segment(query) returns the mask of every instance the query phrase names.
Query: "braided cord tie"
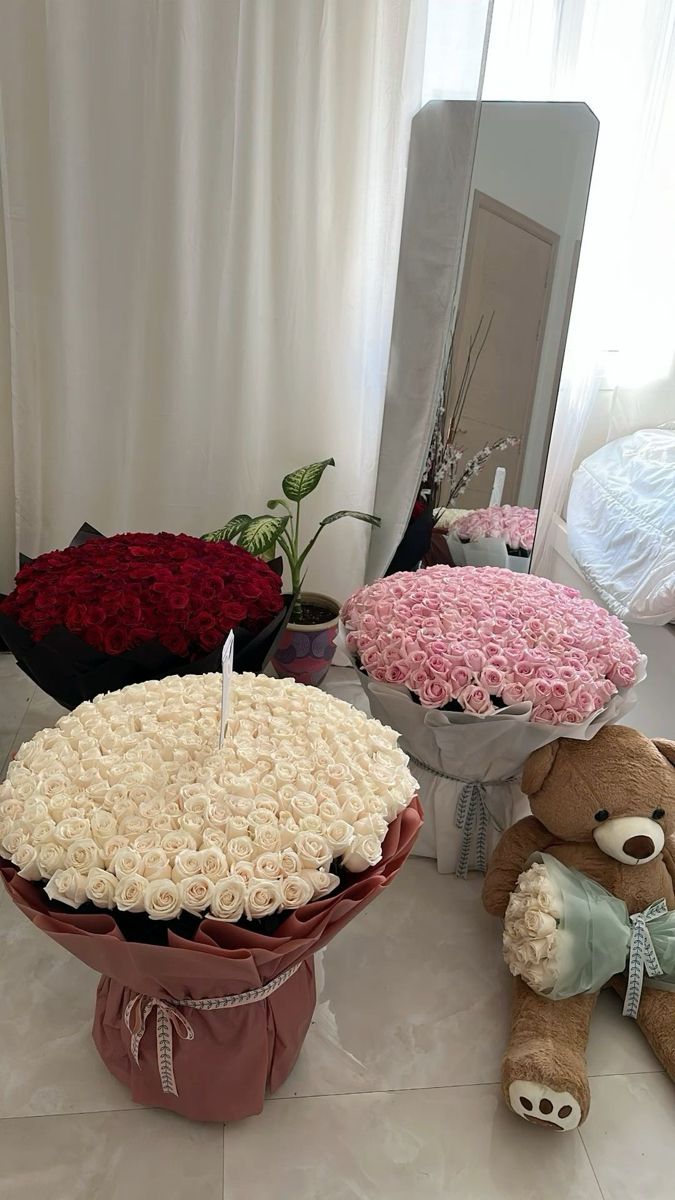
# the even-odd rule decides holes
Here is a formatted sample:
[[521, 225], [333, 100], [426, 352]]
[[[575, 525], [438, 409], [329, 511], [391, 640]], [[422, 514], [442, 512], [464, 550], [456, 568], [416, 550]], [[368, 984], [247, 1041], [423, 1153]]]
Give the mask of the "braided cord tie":
[[[417, 758], [406, 749], [410, 761], [427, 771], [439, 777], [455, 783], [463, 784], [456, 806], [455, 823], [462, 832], [455, 873], [457, 878], [466, 879], [468, 872], [472, 846], [475, 840], [475, 856], [476, 868], [485, 874], [487, 868], [487, 839], [490, 823], [501, 833], [501, 827], [490, 810], [487, 802], [485, 785], [479, 781], [468, 781], [445, 773]], [[517, 776], [494, 782], [504, 783], [518, 782]]]
[[657, 957], [648, 927], [649, 923], [662, 916], [666, 915], [668, 911], [666, 901], [662, 899], [651, 904], [644, 912], [631, 915], [630, 920], [632, 926], [626, 989], [622, 1014], [633, 1019], [637, 1019], [645, 972], [650, 977], [661, 976], [663, 972]]
[[188, 1019], [178, 1010], [186, 1008], [208, 1011], [230, 1009], [258, 1002], [267, 998], [280, 988], [299, 970], [301, 963], [297, 963], [282, 972], [268, 983], [240, 994], [200, 1000], [186, 999], [181, 1001], [165, 1000], [137, 994], [126, 1004], [124, 1022], [131, 1036], [130, 1051], [136, 1065], [140, 1067], [139, 1058], [140, 1044], [146, 1031], [148, 1019], [154, 1008], [156, 1012], [156, 1037], [158, 1069], [163, 1093], [178, 1096], [173, 1064], [173, 1031], [181, 1040], [194, 1041], [194, 1031]]

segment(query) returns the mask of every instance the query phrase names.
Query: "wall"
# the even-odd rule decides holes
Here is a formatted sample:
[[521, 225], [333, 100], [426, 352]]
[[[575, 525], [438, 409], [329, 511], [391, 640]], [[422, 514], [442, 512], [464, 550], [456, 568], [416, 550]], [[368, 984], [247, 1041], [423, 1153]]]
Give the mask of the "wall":
[[560, 237], [529, 438], [526, 447], [519, 501], [535, 507], [538, 502], [542, 461], [545, 452], [556, 381], [559, 348], [576, 245], [582, 233], [598, 125], [596, 119], [586, 105], [578, 103], [515, 103], [483, 102], [471, 186], [499, 200], [557, 233]]

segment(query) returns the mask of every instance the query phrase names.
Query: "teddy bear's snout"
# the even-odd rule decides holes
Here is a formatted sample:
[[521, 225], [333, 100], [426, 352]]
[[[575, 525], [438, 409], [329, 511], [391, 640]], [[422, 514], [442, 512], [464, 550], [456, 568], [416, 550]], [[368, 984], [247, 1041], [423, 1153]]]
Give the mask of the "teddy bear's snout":
[[662, 827], [653, 819], [646, 817], [620, 817], [604, 821], [593, 833], [594, 840], [600, 849], [609, 856], [622, 863], [636, 865], [651, 861], [660, 853], [664, 846], [665, 836]]

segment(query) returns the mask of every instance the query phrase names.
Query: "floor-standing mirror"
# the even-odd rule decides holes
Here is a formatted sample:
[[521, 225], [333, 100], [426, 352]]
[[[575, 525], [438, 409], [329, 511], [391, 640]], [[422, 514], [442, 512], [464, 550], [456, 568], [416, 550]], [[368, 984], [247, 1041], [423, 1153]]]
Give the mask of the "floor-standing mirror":
[[[409, 508], [415, 502], [412, 522], [389, 564], [389, 571], [424, 563], [476, 561], [469, 551], [457, 553], [457, 537], [451, 534], [459, 515], [498, 505], [523, 506], [536, 521], [573, 297], [598, 130], [598, 120], [584, 103], [522, 103], [497, 101], [481, 103], [469, 185], [464, 194], [463, 235], [455, 273], [453, 303], [445, 314], [442, 362], [419, 364], [429, 370], [428, 406], [431, 449], [426, 463], [418, 463], [419, 493], [405, 497]], [[425, 197], [426, 210], [437, 211], [445, 196], [457, 195], [449, 183], [460, 167], [441, 140], [454, 129], [452, 120], [424, 119], [413, 123], [406, 211], [423, 211], [417, 193]], [[404, 218], [399, 281], [422, 275], [421, 253], [430, 262], [438, 227], [411, 232]], [[388, 444], [385, 421], [378, 498], [385, 519]], [[400, 354], [420, 353], [394, 344], [391, 369], [400, 371]], [[396, 299], [410, 306], [416, 300], [402, 287]], [[523, 548], [517, 569], [528, 569], [529, 557]], [[448, 101], [448, 118], [461, 102]], [[392, 504], [402, 500], [388, 485]], [[446, 180], [437, 163], [448, 163]], [[427, 192], [432, 185], [439, 194], [430, 200]]]

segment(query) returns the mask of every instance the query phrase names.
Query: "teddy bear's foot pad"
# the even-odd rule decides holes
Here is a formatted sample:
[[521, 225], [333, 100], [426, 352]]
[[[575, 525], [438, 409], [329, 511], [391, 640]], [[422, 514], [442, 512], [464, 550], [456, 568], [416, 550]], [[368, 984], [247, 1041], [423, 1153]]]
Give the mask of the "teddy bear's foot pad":
[[531, 1122], [543, 1125], [561, 1131], [569, 1131], [577, 1128], [581, 1119], [581, 1109], [577, 1100], [569, 1092], [559, 1092], [542, 1084], [523, 1080], [516, 1080], [509, 1086], [509, 1100], [511, 1107], [516, 1114]]

